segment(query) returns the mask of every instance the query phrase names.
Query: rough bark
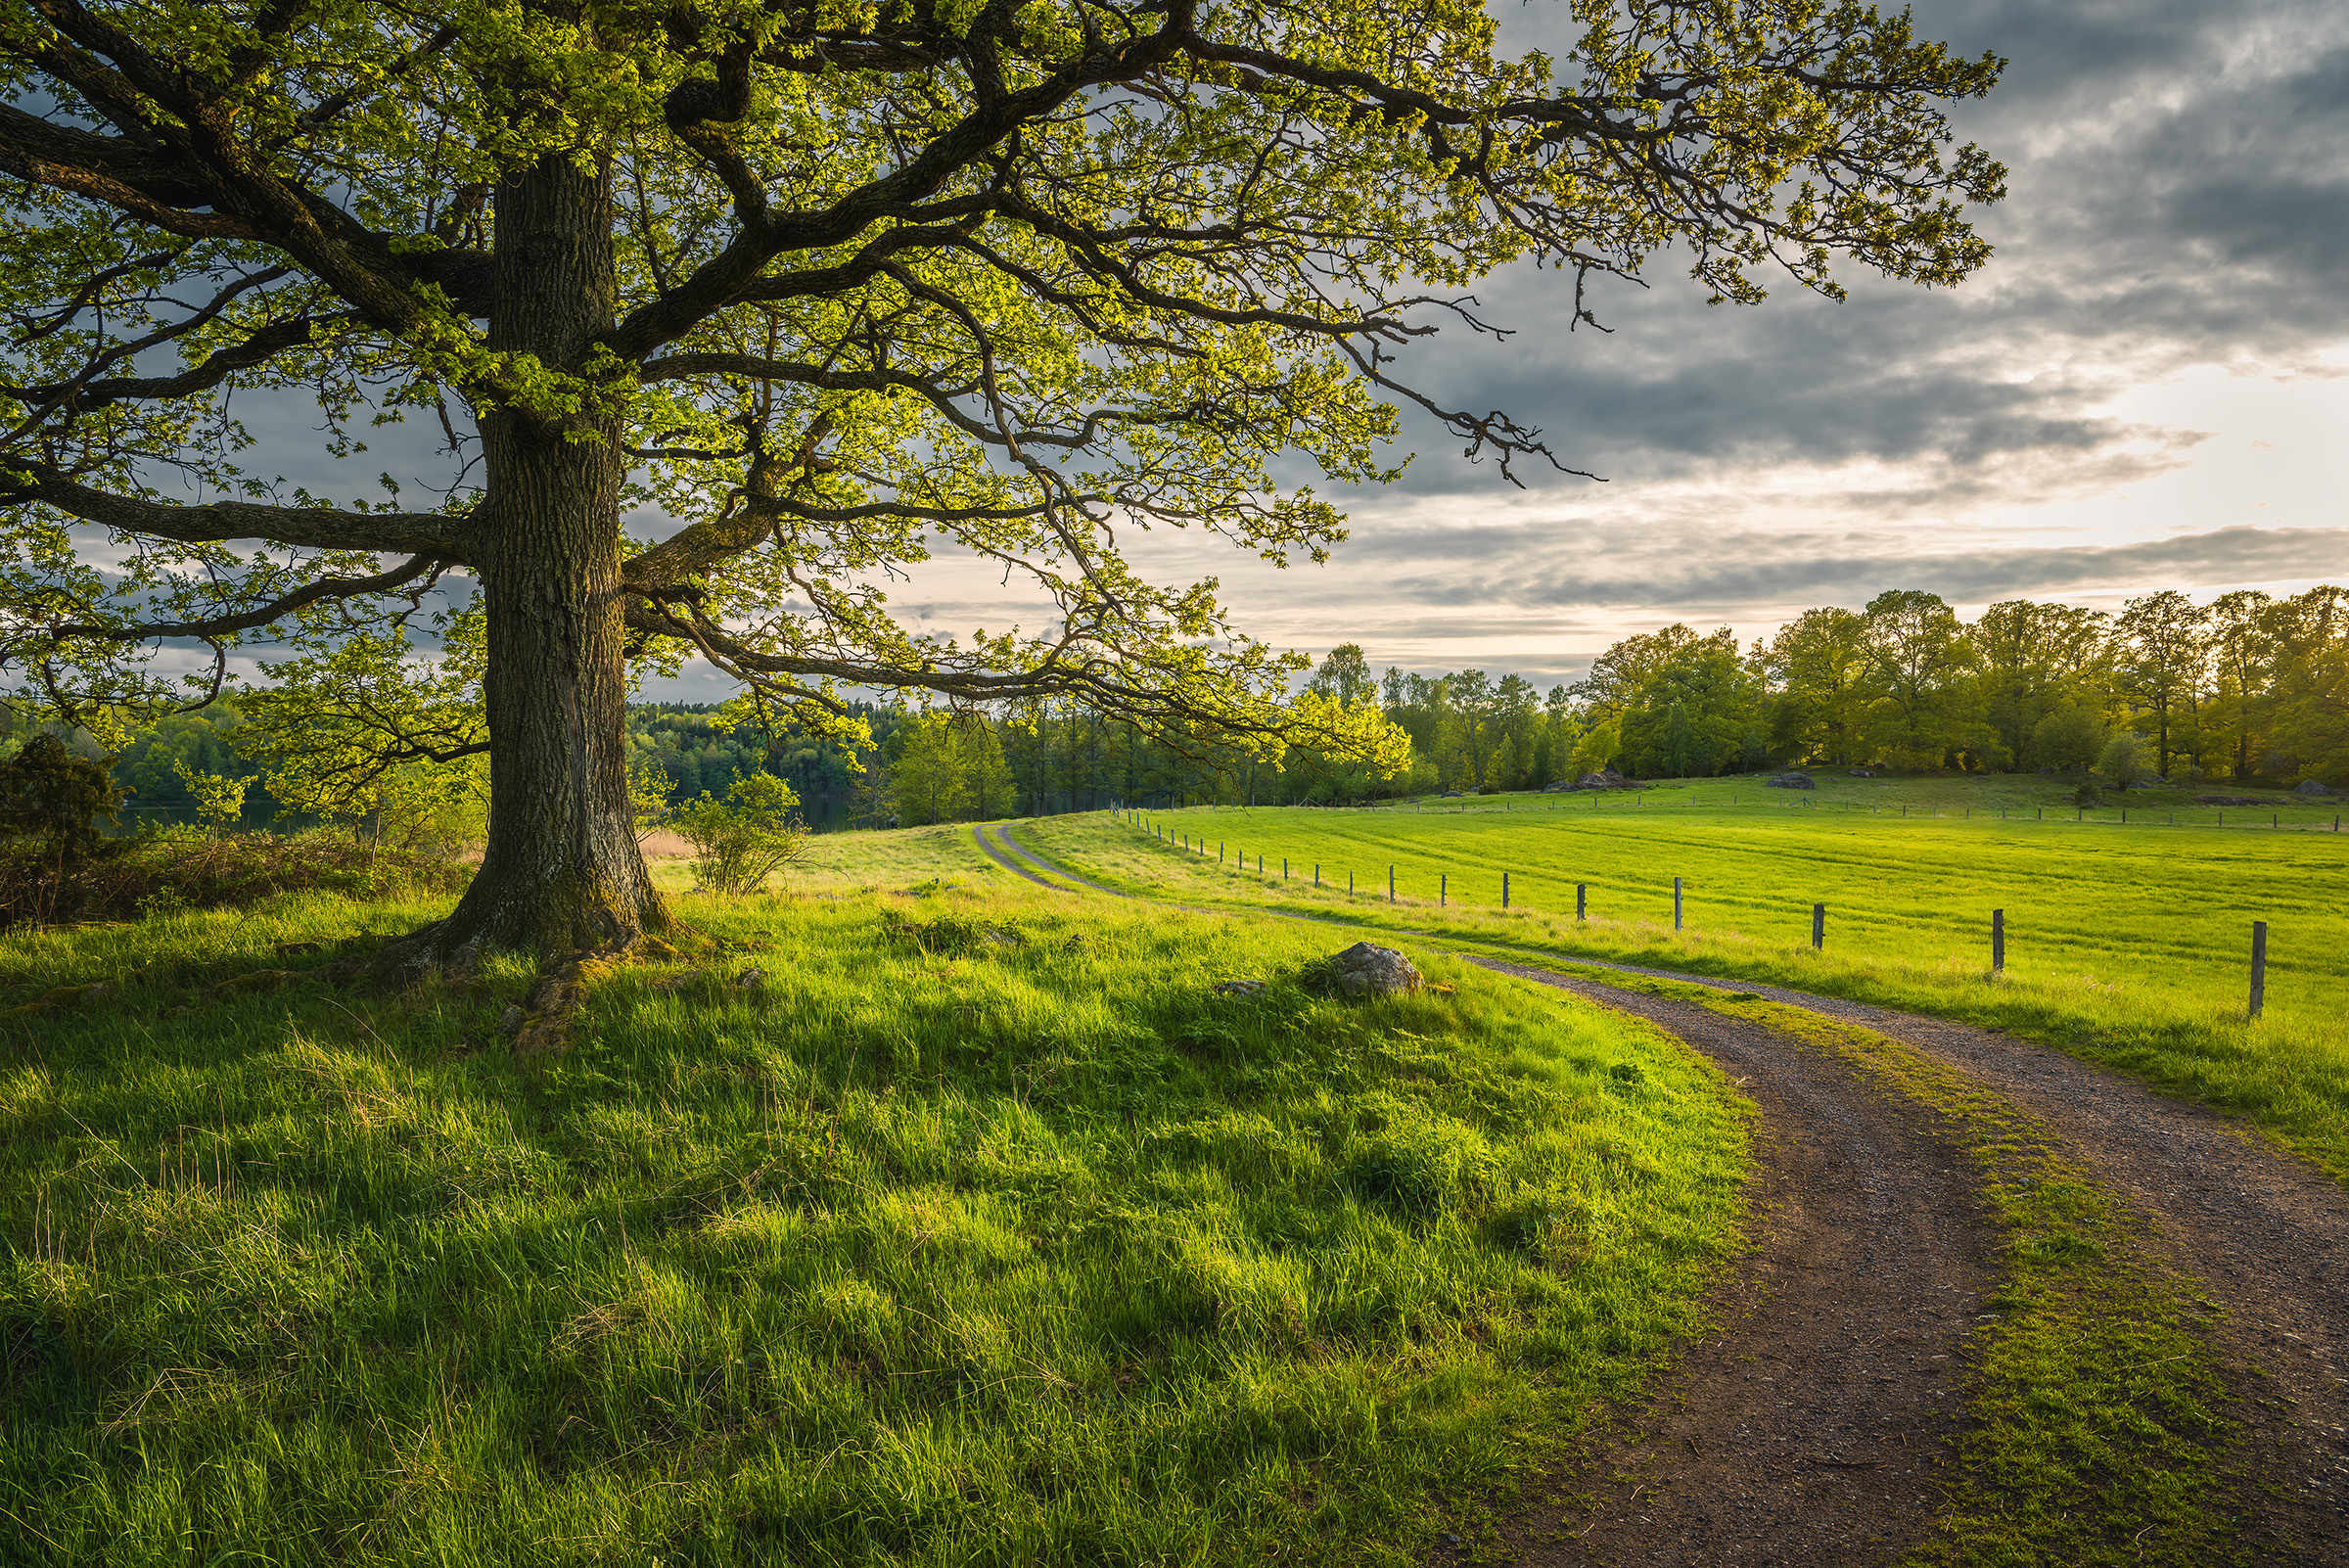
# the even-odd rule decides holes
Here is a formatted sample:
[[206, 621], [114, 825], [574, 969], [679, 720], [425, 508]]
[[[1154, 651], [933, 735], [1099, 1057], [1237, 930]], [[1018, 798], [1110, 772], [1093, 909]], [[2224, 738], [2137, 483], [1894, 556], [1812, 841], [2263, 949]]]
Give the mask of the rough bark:
[[[479, 410], [486, 480], [472, 558], [482, 576], [487, 618], [486, 713], [491, 735], [491, 809], [484, 861], [455, 911], [400, 949], [396, 962], [461, 964], [493, 947], [552, 955], [621, 949], [668, 920], [638, 849], [627, 787], [620, 509], [623, 463], [615, 421], [487, 405]], [[576, 372], [595, 334], [611, 326], [615, 297], [609, 183], [553, 158], [502, 185], [496, 208], [496, 292], [487, 343], [493, 351], [532, 353], [547, 366]]]

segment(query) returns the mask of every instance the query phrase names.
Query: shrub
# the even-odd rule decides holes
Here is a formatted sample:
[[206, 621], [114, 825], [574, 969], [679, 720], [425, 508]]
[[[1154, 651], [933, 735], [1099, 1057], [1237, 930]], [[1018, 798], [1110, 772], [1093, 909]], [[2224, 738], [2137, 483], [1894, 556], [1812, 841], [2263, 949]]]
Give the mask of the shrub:
[[98, 820], [113, 817], [119, 798], [104, 765], [73, 755], [55, 734], [38, 733], [0, 765], [0, 926], [14, 918], [51, 918], [70, 898], [69, 884], [102, 842]]
[[2088, 768], [2096, 761], [2105, 744], [2107, 732], [2101, 715], [2089, 709], [2073, 708], [2050, 713], [2034, 726], [2031, 745], [2032, 761], [2038, 766], [2069, 771]]
[[2103, 748], [2096, 765], [2096, 771], [2122, 790], [2141, 787], [2155, 776], [2156, 771], [2150, 749], [2142, 736], [2133, 731], [2122, 731], [2112, 735]]
[[46, 846], [54, 856], [69, 860], [87, 853], [101, 840], [97, 820], [114, 816], [119, 800], [105, 765], [74, 756], [55, 734], [43, 733], [34, 736], [0, 765], [0, 841], [29, 841]]
[[695, 847], [699, 857], [689, 867], [706, 889], [725, 896], [756, 890], [775, 871], [801, 857], [808, 832], [797, 814], [798, 799], [789, 784], [767, 773], [738, 777], [722, 800], [704, 794], [672, 809], [671, 825]]

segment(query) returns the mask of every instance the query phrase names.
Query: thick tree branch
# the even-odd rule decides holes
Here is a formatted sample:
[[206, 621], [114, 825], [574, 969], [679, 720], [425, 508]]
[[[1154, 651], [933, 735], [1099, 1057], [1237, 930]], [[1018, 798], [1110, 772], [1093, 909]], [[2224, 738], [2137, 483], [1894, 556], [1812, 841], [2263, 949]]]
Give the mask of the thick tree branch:
[[[194, 366], [173, 376], [89, 379], [18, 388], [0, 385], [0, 395], [46, 408], [65, 405], [79, 411], [94, 410], [117, 401], [176, 398], [211, 390], [236, 372], [264, 364], [278, 353], [309, 344], [318, 328], [349, 321], [347, 313], [323, 316], [300, 315], [265, 325], [234, 345], [215, 351]], [[106, 357], [116, 362], [147, 344], [135, 344]], [[163, 341], [163, 333], [151, 336]]]
[[405, 550], [449, 565], [467, 560], [469, 519], [438, 514], [356, 513], [328, 508], [284, 507], [230, 501], [176, 505], [115, 494], [86, 485], [39, 466], [19, 464], [13, 474], [0, 466], [0, 504], [39, 502], [82, 521], [111, 529], [190, 543], [206, 543], [248, 538], [294, 546], [389, 552]]
[[417, 555], [388, 572], [369, 577], [331, 577], [320, 579], [252, 610], [199, 621], [113, 625], [105, 623], [67, 623], [45, 628], [52, 643], [77, 637], [119, 642], [134, 642], [172, 637], [214, 639], [260, 627], [306, 606], [328, 599], [347, 599], [392, 592], [423, 579], [427, 586], [448, 563], [428, 555]]

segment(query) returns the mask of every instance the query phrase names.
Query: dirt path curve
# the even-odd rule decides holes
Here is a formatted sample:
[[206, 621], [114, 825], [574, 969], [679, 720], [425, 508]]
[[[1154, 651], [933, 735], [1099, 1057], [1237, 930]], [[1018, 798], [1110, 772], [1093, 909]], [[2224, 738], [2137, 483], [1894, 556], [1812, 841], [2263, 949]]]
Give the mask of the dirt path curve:
[[[1969, 1026], [1771, 986], [1589, 959], [1570, 959], [1575, 964], [1746, 992], [1876, 1030], [1997, 1089], [2044, 1122], [2149, 1222], [2149, 1245], [2178, 1272], [2198, 1282], [2229, 1314], [2219, 1347], [2233, 1364], [2266, 1374], [2240, 1411], [2252, 1429], [2244, 1461], [2271, 1493], [2265, 1512], [2305, 1545], [2302, 1561], [2349, 1564], [2349, 1195], [2329, 1176], [2221, 1114], [2163, 1097], [2144, 1085], [2058, 1052]], [[1580, 983], [1489, 956], [1473, 960], [1652, 1017], [1709, 1054], [1736, 1049], [1761, 1062], [1802, 1055], [1720, 1036], [1734, 1023], [1693, 1007], [1672, 1023], [1646, 1007], [1678, 1004]], [[997, 860], [1046, 886], [1062, 887], [1018, 862], [1105, 893], [1120, 894], [1036, 856], [1003, 831], [1000, 851], [980, 841]], [[1716, 1055], [1758, 1100], [1777, 1075], [1744, 1071]], [[1437, 933], [1396, 933], [1459, 943]]]
[[1559, 989], [1661, 1026], [1715, 1062], [1761, 1107], [1749, 1233], [1755, 1250], [1714, 1303], [1721, 1330], [1684, 1350], [1644, 1417], [1617, 1429], [1579, 1468], [1587, 1501], [1568, 1511], [1548, 1506], [1510, 1522], [1503, 1537], [1518, 1561], [1531, 1564], [1889, 1563], [1917, 1539], [1939, 1499], [1933, 1474], [1956, 1424], [1964, 1341], [1996, 1277], [1997, 1232], [1970, 1168], [1928, 1114], [1851, 1066], [1774, 1032], [1689, 1004], [1625, 992], [1494, 959], [1483, 966]]
[[2330, 1176], [2223, 1114], [2161, 1096], [2149, 1087], [2044, 1046], [1947, 1021], [1770, 986], [1608, 963], [1602, 967], [1754, 993], [1874, 1029], [1995, 1088], [2052, 1129], [2128, 1203], [2150, 1222], [2149, 1245], [2174, 1270], [2197, 1281], [2228, 1313], [2218, 1340], [2230, 1362], [2265, 1373], [2245, 1411], [2254, 1446], [2242, 1458], [2275, 1493], [2272, 1514], [2314, 1553], [2302, 1560], [2349, 1564], [2349, 1195]]

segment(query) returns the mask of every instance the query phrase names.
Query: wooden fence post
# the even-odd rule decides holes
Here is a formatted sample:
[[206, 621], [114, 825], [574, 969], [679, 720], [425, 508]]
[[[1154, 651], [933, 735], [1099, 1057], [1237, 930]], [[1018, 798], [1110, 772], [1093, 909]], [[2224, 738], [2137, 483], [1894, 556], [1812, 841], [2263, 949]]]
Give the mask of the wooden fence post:
[[2003, 972], [2004, 961], [2004, 909], [1995, 909], [1992, 916], [1992, 968], [1994, 972]]
[[1587, 920], [1587, 883], [1577, 883], [1576, 917], [1579, 922]]
[[1355, 875], [1350, 869], [1348, 879], [1348, 891], [1350, 898], [1356, 894]]
[[1501, 906], [1504, 911], [1508, 909], [1510, 901], [1509, 873], [1504, 871], [1501, 877]]
[[1392, 905], [1396, 900], [1395, 878], [1395, 867], [1391, 864], [1389, 868], [1388, 882], [1389, 886], [1389, 900]]
[[1682, 899], [1682, 879], [1676, 876], [1674, 886], [1674, 911], [1676, 932], [1681, 930], [1683, 922]]
[[2257, 1019], [2263, 1010], [2267, 938], [2267, 922], [2255, 921], [2252, 926], [2251, 977], [2247, 1017]]
[[1823, 949], [1823, 938], [1826, 914], [1826, 906], [1822, 901], [1813, 905], [1812, 934], [1812, 945], [1815, 951]]
[[1439, 899], [1440, 907], [1448, 905], [1448, 874], [1440, 874], [1440, 887]]

